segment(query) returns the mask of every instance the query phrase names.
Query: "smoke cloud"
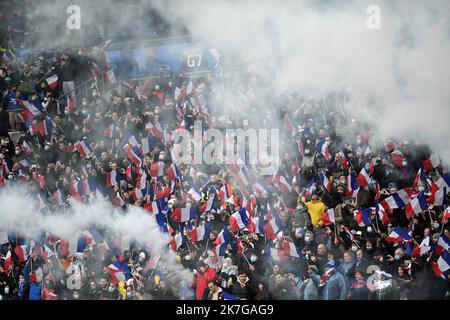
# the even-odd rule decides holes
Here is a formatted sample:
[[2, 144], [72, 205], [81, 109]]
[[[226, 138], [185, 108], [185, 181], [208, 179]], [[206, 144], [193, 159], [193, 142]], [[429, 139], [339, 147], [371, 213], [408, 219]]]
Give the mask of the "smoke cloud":
[[2, 208], [0, 216], [0, 223], [2, 229], [14, 231], [29, 240], [38, 238], [40, 232], [45, 231], [67, 240], [77, 238], [77, 233], [84, 230], [90, 225], [94, 225], [102, 229], [108, 230], [108, 234], [118, 234], [134, 240], [154, 257], [161, 256], [161, 263], [165, 265], [167, 272], [175, 274], [175, 279], [190, 282], [193, 274], [179, 264], [174, 263], [175, 255], [168, 247], [170, 237], [166, 234], [161, 232], [154, 218], [142, 209], [137, 207], [132, 207], [125, 213], [117, 213], [109, 203], [99, 200], [90, 204], [72, 203], [72, 210], [65, 213], [51, 212], [45, 208], [36, 213], [35, 201], [24, 194], [23, 190], [18, 190], [14, 188], [8, 188], [7, 192], [1, 192], [0, 197]]
[[[404, 1], [284, 1], [280, 3], [273, 1], [177, 1], [157, 1], [156, 6], [162, 13], [173, 15], [183, 23], [196, 40], [227, 53], [241, 54], [251, 52], [251, 57], [265, 62], [266, 73], [273, 74], [273, 82], [278, 91], [307, 89], [319, 95], [324, 92], [345, 89], [350, 93], [346, 107], [351, 116], [368, 123], [376, 130], [375, 134], [381, 138], [409, 136], [419, 142], [428, 143], [446, 162], [450, 163], [450, 151], [448, 147], [450, 132], [448, 128], [450, 93], [446, 87], [450, 79], [450, 74], [447, 59], [450, 50], [448, 21], [450, 4], [440, 1], [414, 2]], [[366, 22], [370, 15], [366, 11], [370, 4], [380, 7], [381, 30], [371, 30], [367, 28]]]

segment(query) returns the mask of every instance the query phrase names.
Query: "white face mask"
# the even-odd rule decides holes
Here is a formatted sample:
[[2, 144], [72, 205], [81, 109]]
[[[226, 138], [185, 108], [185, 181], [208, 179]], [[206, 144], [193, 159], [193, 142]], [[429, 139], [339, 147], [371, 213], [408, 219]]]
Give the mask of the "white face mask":
[[47, 152], [49, 150], [49, 146], [47, 145], [45, 145], [44, 148]]
[[351, 249], [352, 251], [356, 252], [358, 248], [357, 246], [352, 246]]
[[359, 144], [361, 143], [361, 139], [357, 139], [356, 141], [358, 145]]
[[406, 161], [402, 161], [402, 166], [406, 166], [407, 164], [407, 162]]
[[424, 191], [425, 187], [424, 189], [424, 186], [419, 186], [418, 189], [420, 192]]
[[9, 287], [7, 286], [5, 286], [4, 291], [5, 295], [9, 294]]
[[250, 259], [251, 262], [256, 262], [258, 258], [256, 257], [258, 256], [254, 256], [252, 255]]
[[304, 238], [305, 242], [309, 242], [311, 239], [311, 238], [307, 236]]
[[437, 229], [439, 228], [439, 223], [434, 223], [434, 228]]

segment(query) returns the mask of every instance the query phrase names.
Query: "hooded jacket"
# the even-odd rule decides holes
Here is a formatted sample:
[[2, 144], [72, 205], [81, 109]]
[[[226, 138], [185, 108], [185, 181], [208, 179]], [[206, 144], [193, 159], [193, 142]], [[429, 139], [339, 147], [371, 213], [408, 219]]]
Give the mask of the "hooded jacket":
[[315, 227], [320, 226], [321, 228], [324, 224], [322, 220], [322, 215], [325, 210], [325, 206], [323, 202], [319, 199], [317, 200], [312, 200], [305, 203], [306, 206], [308, 210], [313, 226]]

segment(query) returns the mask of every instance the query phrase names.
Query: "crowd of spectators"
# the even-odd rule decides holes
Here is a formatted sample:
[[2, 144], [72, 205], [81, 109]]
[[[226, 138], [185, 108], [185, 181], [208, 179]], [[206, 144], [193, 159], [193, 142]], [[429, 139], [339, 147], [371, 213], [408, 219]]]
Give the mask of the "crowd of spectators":
[[[103, 240], [87, 246], [79, 253], [69, 252], [64, 240], [47, 233], [32, 245], [26, 235], [17, 233], [2, 244], [0, 270], [0, 294], [3, 299], [102, 299], [106, 300], [179, 299], [213, 300], [234, 298], [252, 300], [281, 299], [326, 300], [449, 299], [449, 271], [440, 269], [439, 261], [448, 251], [450, 241], [446, 194], [450, 189], [444, 166], [426, 145], [417, 145], [412, 137], [402, 137], [381, 142], [375, 140], [373, 128], [348, 116], [343, 106], [348, 98], [346, 94], [334, 93], [315, 99], [298, 92], [277, 94], [271, 87], [271, 77], [259, 77], [257, 71], [240, 70], [245, 85], [237, 86], [230, 81], [232, 75], [217, 77], [211, 74], [194, 80], [182, 75], [140, 85], [134, 83], [119, 87], [112, 84], [99, 91], [96, 86], [71, 102], [65, 94], [78, 83], [90, 78], [103, 64], [90, 58], [84, 50], [51, 55], [40, 53], [33, 61], [20, 61], [3, 55], [0, 73], [1, 104], [0, 119], [0, 193], [18, 187], [40, 200], [37, 214], [67, 214], [73, 201], [90, 203], [104, 197], [118, 215], [126, 215], [130, 207], [140, 207], [173, 238], [167, 249], [176, 252], [175, 262], [192, 271], [192, 282], [175, 282], [162, 262], [151, 256], [148, 249], [135, 243], [128, 247], [112, 246], [116, 236], [99, 226], [92, 226]], [[276, 128], [280, 129], [280, 168], [272, 175], [262, 176], [257, 166], [245, 162], [237, 170], [223, 165], [177, 165], [175, 178], [168, 173], [173, 164], [171, 132], [182, 127], [192, 133], [195, 121], [200, 121], [204, 128]], [[180, 222], [174, 212], [188, 204], [198, 209], [192, 220]], [[243, 209], [250, 223], [237, 230], [229, 217]], [[426, 200], [426, 208], [412, 215], [408, 205], [420, 196]], [[387, 202], [402, 191], [407, 194], [405, 204], [394, 207]], [[193, 233], [203, 226], [209, 230], [209, 237], [195, 241]], [[130, 155], [130, 144], [142, 152], [139, 165]], [[400, 228], [408, 237], [392, 242], [392, 232]], [[111, 264], [123, 273], [125, 278], [118, 282], [109, 268]], [[163, 164], [163, 174], [155, 176], [150, 169], [155, 164]], [[29, 119], [24, 106], [27, 102], [38, 110]], [[246, 172], [247, 184], [237, 178], [239, 172]], [[47, 79], [55, 73], [58, 79], [55, 87]], [[84, 143], [89, 152], [80, 152], [79, 143]], [[334, 209], [331, 223], [325, 218]], [[267, 229], [277, 227], [275, 237]], [[281, 176], [289, 186], [279, 184]], [[117, 176], [111, 184], [111, 171]], [[438, 192], [445, 193], [438, 202]], [[192, 84], [196, 90], [187, 92]]]

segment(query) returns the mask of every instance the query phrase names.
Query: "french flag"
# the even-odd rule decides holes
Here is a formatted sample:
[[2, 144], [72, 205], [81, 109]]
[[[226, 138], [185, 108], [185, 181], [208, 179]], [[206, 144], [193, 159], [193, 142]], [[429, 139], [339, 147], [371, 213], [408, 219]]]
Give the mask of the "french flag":
[[346, 234], [351, 241], [355, 241], [356, 239], [355, 235], [354, 235], [348, 227], [344, 226], [343, 226], [345, 234]]
[[40, 122], [34, 123], [31, 126], [29, 130], [31, 135], [34, 135], [38, 134], [44, 137], [52, 133], [53, 129], [53, 121], [50, 119], [44, 119], [46, 120]]
[[372, 224], [371, 218], [372, 208], [359, 208], [361, 209], [356, 209], [354, 212], [354, 216], [356, 223], [357, 221], [358, 226], [362, 227], [367, 226]]
[[253, 189], [256, 195], [256, 196], [260, 197], [264, 195], [267, 195], [270, 189], [264, 182], [260, 181], [261, 182], [257, 182], [253, 185]]
[[192, 207], [188, 204], [186, 207], [182, 208], [179, 207], [174, 210], [171, 216], [175, 219], [178, 223], [187, 222], [195, 218], [198, 214], [198, 207], [194, 205]]
[[261, 215], [258, 217], [253, 218], [253, 222], [255, 226], [254, 234], [255, 233], [264, 234], [264, 224], [265, 220], [264, 215]]
[[211, 249], [214, 253], [215, 252], [218, 257], [221, 256], [225, 256], [226, 248], [230, 240], [230, 235], [228, 231], [225, 227], [218, 236], [214, 242], [215, 247]]
[[390, 224], [390, 220], [386, 211], [385, 208], [378, 203], [376, 205], [376, 209], [375, 209], [378, 216], [379, 217], [383, 224], [388, 225]]
[[334, 209], [332, 208], [326, 211], [322, 214], [322, 220], [324, 223], [324, 224], [328, 226], [328, 225], [335, 224], [335, 218]]
[[78, 200], [76, 201], [81, 201], [81, 196], [79, 192], [78, 185], [79, 180], [75, 179], [71, 182], [70, 186], [69, 193], [73, 199]]
[[442, 233], [439, 238], [435, 248], [434, 250], [437, 255], [439, 255], [444, 251], [449, 251], [450, 245], [450, 240], [446, 235]]
[[399, 226], [397, 226], [385, 239], [385, 241], [392, 242], [398, 242], [409, 241], [413, 239]]
[[9, 269], [12, 264], [12, 257], [11, 252], [9, 249], [8, 251], [5, 258], [3, 270], [4, 269], [6, 272], [7, 275], [9, 273]]
[[178, 171], [176, 167], [175, 163], [173, 163], [167, 168], [166, 172], [168, 176], [171, 181], [178, 179], [179, 179]]
[[403, 189], [392, 194], [392, 195], [385, 199], [380, 202], [385, 209], [391, 209], [404, 208], [410, 201], [410, 197], [407, 192]]
[[108, 83], [112, 84], [116, 83], [116, 79], [115, 74], [113, 69], [111, 69], [106, 72], [106, 78], [108, 82]]
[[86, 140], [82, 140], [75, 143], [74, 146], [78, 151], [83, 159], [87, 157], [91, 154], [91, 151], [89, 146], [87, 142], [86, 144]]
[[162, 138], [163, 136], [163, 130], [159, 122], [157, 122], [154, 124], [150, 121], [146, 123], [145, 130], [152, 134], [154, 136], [158, 138]]
[[426, 174], [422, 168], [420, 168], [414, 180], [413, 184], [413, 188], [418, 188], [419, 184], [420, 181], [425, 182], [427, 187], [432, 185], [431, 179], [428, 178]]
[[323, 173], [319, 172], [319, 176], [321, 183], [327, 191], [327, 192], [331, 192], [331, 184], [329, 180]]
[[430, 241], [430, 239], [428, 235], [427, 237], [422, 240], [421, 244], [412, 251], [411, 256], [417, 258], [421, 257], [422, 256], [426, 253], [430, 251], [431, 247], [429, 243]]
[[447, 251], [442, 252], [442, 253], [437, 261], [437, 264], [441, 273], [443, 273], [450, 269], [450, 253]]
[[45, 79], [49, 87], [52, 89], [56, 88], [56, 87], [58, 83], [58, 78], [57, 74], [51, 73], [45, 77], [47, 78]]
[[215, 199], [216, 194], [211, 192], [208, 198], [208, 199], [205, 204], [204, 211], [202, 211], [207, 213], [211, 211], [213, 207]]
[[428, 210], [428, 204], [426, 200], [424, 192], [422, 191], [406, 205], [405, 210], [405, 214], [406, 214], [408, 218], [412, 218], [416, 216], [420, 213], [424, 211]]
[[445, 211], [444, 212], [442, 219], [442, 224], [444, 224], [448, 222], [449, 219], [450, 221], [450, 207], [447, 207]]
[[230, 224], [231, 227], [233, 231], [237, 232], [241, 229], [245, 228], [250, 225], [250, 221], [247, 216], [246, 208], [242, 208], [231, 215], [229, 220]]
[[273, 240], [277, 239], [277, 235], [281, 230], [281, 222], [278, 216], [275, 215], [273, 218], [264, 225], [264, 230], [266, 235], [269, 240]]
[[320, 141], [317, 147], [316, 151], [323, 155], [326, 161], [329, 161], [331, 157], [330, 154], [328, 146], [328, 144], [325, 140], [321, 140], [323, 141]]
[[174, 98], [176, 101], [180, 101], [184, 98], [186, 94], [185, 95], [185, 90], [182, 86], [182, 88], [178, 87], [176, 87], [174, 91]]
[[143, 156], [140, 151], [138, 146], [133, 146], [129, 152], [128, 154], [128, 158], [137, 166], [139, 167], [142, 165], [143, 161]]
[[30, 166], [30, 164], [28, 160], [26, 159], [24, 159], [18, 162], [20, 168], [25, 168]]
[[54, 203], [58, 206], [62, 206], [64, 203], [64, 195], [62, 190], [60, 189], [58, 189], [58, 190], [54, 192], [52, 196]]
[[80, 234], [85, 240], [87, 245], [90, 246], [101, 243], [103, 240], [102, 236], [100, 234], [96, 228], [92, 227], [88, 229], [81, 232]]
[[282, 193], [289, 193], [292, 189], [291, 185], [288, 182], [284, 176], [279, 173], [276, 175], [275, 176], [275, 180], [279, 189]]
[[347, 153], [343, 148], [340, 152], [341, 158], [341, 163], [344, 169], [348, 169], [350, 165], [350, 158], [349, 158]]
[[347, 177], [347, 196], [355, 198], [359, 189], [358, 183], [356, 180], [356, 176], [354, 172], [351, 172]]
[[105, 128], [104, 132], [104, 136], [111, 139], [113, 138], [114, 134], [115, 125], [113, 124], [111, 124]]
[[305, 198], [309, 198], [314, 190], [316, 190], [316, 185], [314, 179], [315, 178], [311, 179], [305, 188]]
[[191, 187], [188, 191], [187, 193], [189, 197], [190, 198], [197, 202], [201, 200], [202, 196], [193, 188]]
[[448, 174], [444, 174], [442, 177], [437, 173], [438, 178], [436, 182], [434, 183], [441, 189], [447, 188], [446, 189], [448, 194], [449, 191], [450, 193], [450, 175]]
[[21, 112], [20, 112], [22, 119], [25, 123], [27, 123], [36, 116], [40, 114], [40, 112], [44, 109], [40, 109], [35, 105], [26, 100], [16, 99], [17, 103], [25, 110]]
[[186, 239], [183, 233], [181, 232], [179, 232], [173, 236], [171, 241], [170, 242], [170, 247], [173, 251], [177, 251], [179, 247], [186, 243]]
[[158, 177], [163, 176], [164, 172], [164, 163], [159, 161], [159, 162], [152, 163], [150, 167], [150, 172], [149, 172], [152, 177]]
[[111, 283], [113, 284], [117, 284], [122, 281], [125, 281], [126, 279], [124, 272], [113, 264], [111, 264], [106, 267], [106, 271], [111, 277]]
[[193, 229], [190, 233], [191, 239], [193, 243], [200, 241], [206, 240], [209, 238], [210, 234], [210, 223], [206, 223], [208, 224], [203, 224]]
[[185, 86], [186, 90], [186, 96], [193, 96], [195, 93], [195, 86], [192, 80], [190, 79], [189, 79], [186, 84]]
[[437, 167], [439, 166], [441, 162], [439, 158], [436, 154], [432, 153], [428, 159], [422, 161], [423, 166], [428, 172], [432, 171], [432, 169]]
[[109, 188], [113, 186], [114, 186], [119, 183], [119, 177], [116, 170], [111, 170], [111, 171], [107, 173], [106, 178], [106, 186]]
[[366, 168], [362, 168], [362, 169], [358, 175], [357, 178], [357, 183], [362, 187], [369, 185], [372, 181], [372, 180], [369, 175], [365, 169]]
[[284, 241], [283, 244], [283, 249], [286, 253], [288, 255], [292, 257], [298, 258], [302, 260], [304, 260], [304, 257], [299, 248], [293, 243], [288, 241]]
[[142, 141], [142, 148], [143, 154], [147, 154], [154, 149], [158, 142], [158, 139], [155, 137], [151, 135], [146, 138], [144, 138], [140, 141]]
[[447, 190], [445, 186], [443, 189], [440, 189], [434, 182], [429, 190], [431, 193], [431, 197], [430, 195], [427, 199], [427, 203], [430, 205], [439, 206], [447, 206], [447, 201], [446, 196]]

